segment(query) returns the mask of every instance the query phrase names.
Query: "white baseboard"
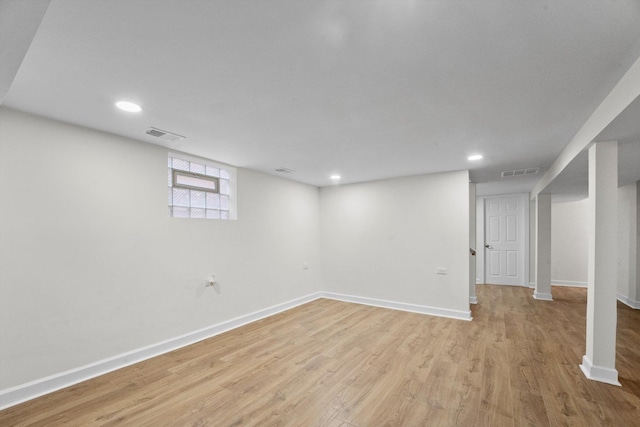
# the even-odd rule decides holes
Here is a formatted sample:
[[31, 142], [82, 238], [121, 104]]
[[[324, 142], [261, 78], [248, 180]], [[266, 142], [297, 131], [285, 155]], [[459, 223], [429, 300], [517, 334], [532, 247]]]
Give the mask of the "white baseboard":
[[534, 289], [535, 287], [535, 282], [529, 282], [528, 285], [529, 288]]
[[276, 305], [198, 330], [148, 346], [70, 370], [0, 391], [0, 410], [4, 409], [35, 398], [87, 380], [148, 359], [167, 353], [264, 318], [312, 301], [321, 298], [321, 293], [317, 292], [309, 295]]
[[552, 280], [551, 282], [553, 287], [554, 286], [576, 287], [586, 288], [587, 286], [587, 282], [577, 281], [557, 280]]
[[634, 309], [640, 309], [640, 301], [636, 301], [629, 298], [619, 293], [617, 295], [617, 299], [628, 306]]
[[552, 301], [553, 301], [552, 294], [550, 293], [542, 293], [535, 291], [534, 290], [533, 298], [537, 300]]
[[455, 310], [418, 305], [406, 303], [362, 297], [329, 292], [322, 292], [322, 296], [325, 298], [385, 308], [397, 310], [417, 313], [464, 320], [472, 320], [470, 311]]
[[473, 304], [478, 304], [478, 301], [477, 296], [470, 296], [470, 303]]
[[616, 369], [609, 368], [601, 366], [594, 365], [588, 357], [585, 354], [581, 365], [579, 365], [584, 374], [588, 379], [597, 381], [613, 385], [622, 386], [618, 380], [618, 373]]

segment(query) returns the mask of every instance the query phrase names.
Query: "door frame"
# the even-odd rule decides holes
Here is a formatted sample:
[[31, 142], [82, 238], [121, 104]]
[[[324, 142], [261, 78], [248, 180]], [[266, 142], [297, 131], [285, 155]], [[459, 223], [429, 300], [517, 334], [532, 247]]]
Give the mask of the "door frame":
[[476, 198], [476, 242], [477, 248], [476, 253], [476, 284], [482, 284], [486, 283], [485, 270], [485, 252], [484, 248], [485, 236], [485, 205], [486, 199], [501, 197], [511, 197], [518, 196], [521, 200], [523, 208], [524, 220], [523, 252], [524, 256], [523, 271], [522, 287], [530, 287], [530, 197], [529, 193], [516, 193], [514, 194], [500, 194], [480, 196]]

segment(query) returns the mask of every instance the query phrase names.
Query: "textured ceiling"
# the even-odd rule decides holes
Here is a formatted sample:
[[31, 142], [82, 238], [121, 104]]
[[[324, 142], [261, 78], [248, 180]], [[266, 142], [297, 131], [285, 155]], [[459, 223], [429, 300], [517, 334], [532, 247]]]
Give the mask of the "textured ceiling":
[[[240, 166], [272, 173], [282, 166], [296, 171], [285, 177], [319, 186], [329, 185], [331, 173], [341, 173], [344, 184], [414, 174], [470, 169], [480, 194], [529, 191], [539, 177], [500, 179], [500, 171], [540, 166], [543, 173], [640, 54], [640, 1], [420, 1], [416, 0], [310, 1], [113, 0], [109, 1], [53, 0], [3, 102], [6, 106], [148, 142], [158, 142], [144, 133], [150, 125], [187, 136], [186, 140], [170, 148]], [[626, 142], [639, 140], [638, 127], [632, 117], [609, 130]], [[129, 115], [113, 108], [120, 98], [139, 102], [145, 110], [137, 115]], [[468, 163], [466, 156], [480, 152], [486, 157], [477, 163]]]

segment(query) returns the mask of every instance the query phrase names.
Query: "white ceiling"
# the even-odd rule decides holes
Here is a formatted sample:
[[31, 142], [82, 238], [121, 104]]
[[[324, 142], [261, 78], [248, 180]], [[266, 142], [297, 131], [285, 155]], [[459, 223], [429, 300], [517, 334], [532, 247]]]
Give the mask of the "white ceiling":
[[0, 106], [3, 101], [37, 30], [51, 0], [40, 0], [27, 2], [20, 0], [0, 0]]
[[[618, 185], [623, 186], [640, 181], [640, 98], [636, 98], [628, 107], [595, 138], [595, 142], [608, 141], [618, 141], [618, 166], [619, 170], [618, 177]], [[588, 197], [588, 158], [586, 149], [575, 157], [556, 179], [544, 190], [544, 192], [554, 194], [553, 201], [567, 201], [580, 200]]]
[[[319, 186], [330, 185], [329, 174], [341, 173], [344, 184], [414, 174], [469, 169], [480, 194], [529, 191], [540, 177], [500, 179], [500, 171], [533, 167], [547, 168], [640, 54], [640, 0], [470, 1], [382, 0], [335, 1], [317, 0], [247, 0], [243, 1], [181, 0], [53, 0], [3, 101], [6, 106], [148, 142], [158, 142], [144, 133], [151, 126], [188, 136], [172, 148], [239, 166], [273, 173], [279, 166], [296, 170], [288, 178]], [[616, 123], [615, 135], [629, 144], [640, 139], [636, 116]], [[114, 109], [114, 102], [123, 99], [139, 102], [145, 110], [136, 116]], [[477, 163], [468, 163], [466, 156], [480, 152], [486, 157]]]

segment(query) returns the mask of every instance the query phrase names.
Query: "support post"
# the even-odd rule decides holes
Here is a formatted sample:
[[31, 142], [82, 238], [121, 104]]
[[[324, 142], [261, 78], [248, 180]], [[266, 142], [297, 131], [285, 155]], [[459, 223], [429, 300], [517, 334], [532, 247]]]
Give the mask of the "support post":
[[635, 256], [636, 254], [635, 263], [636, 270], [635, 275], [635, 293], [631, 292], [630, 296], [635, 302], [634, 308], [640, 309], [640, 180], [636, 184], [636, 230], [635, 237]]
[[617, 303], [616, 295], [617, 287], [617, 210], [618, 150], [617, 141], [593, 144], [589, 149], [589, 207], [590, 213], [588, 229], [588, 282], [586, 338], [586, 352], [580, 366], [586, 378], [619, 386], [618, 373], [615, 367], [616, 341]]
[[470, 275], [469, 280], [469, 286], [470, 304], [477, 304], [476, 287], [476, 261], [477, 257], [474, 253], [477, 251], [476, 242], [476, 183], [469, 183], [469, 220], [470, 224], [469, 231], [469, 239], [470, 251], [473, 250], [470, 254], [470, 266], [469, 271]]
[[542, 300], [552, 301], [551, 286], [551, 194], [538, 194], [536, 197], [536, 213], [535, 217], [536, 230], [535, 261], [536, 277], [535, 288], [533, 296], [535, 299]]

